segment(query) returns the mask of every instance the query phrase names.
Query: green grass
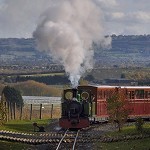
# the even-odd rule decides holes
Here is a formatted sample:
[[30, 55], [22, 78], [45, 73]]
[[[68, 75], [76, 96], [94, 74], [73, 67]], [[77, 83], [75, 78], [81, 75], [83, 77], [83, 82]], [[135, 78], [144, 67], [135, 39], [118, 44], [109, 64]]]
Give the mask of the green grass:
[[[140, 133], [136, 130], [135, 125], [130, 125], [132, 126], [127, 126], [123, 127], [121, 132], [116, 131], [114, 132], [110, 132], [105, 135], [112, 136], [117, 136], [128, 135], [128, 134], [132, 135], [133, 133], [133, 135], [138, 134]], [[150, 124], [144, 124], [143, 127], [143, 131], [146, 132], [150, 133]]]
[[[34, 132], [33, 123], [35, 122], [40, 126], [44, 126], [44, 127], [48, 125], [51, 121], [50, 119], [41, 119], [43, 120], [37, 119], [32, 119], [34, 120], [29, 121], [31, 120], [12, 120], [6, 123], [5, 125], [1, 126], [0, 125], [0, 130], [16, 131], [17, 132], [25, 132], [29, 133]], [[36, 149], [36, 146], [22, 143], [15, 142], [11, 142], [5, 141], [0, 140], [0, 150], [32, 150]]]
[[18, 120], [13, 120], [6, 123], [5, 125], [1, 126], [0, 125], [0, 130], [16, 131], [19, 132], [33, 132], [34, 128], [33, 127], [33, 123], [36, 122], [39, 126], [43, 126], [45, 127], [50, 121], [50, 119], [41, 119], [43, 120], [38, 119], [34, 119], [32, 120], [20, 120], [22, 121]]
[[149, 150], [150, 148], [150, 139], [148, 138], [146, 139], [135, 140], [125, 141], [118, 142], [108, 143], [98, 143], [95, 149], [98, 150]]
[[0, 141], [0, 150], [34, 150], [35, 148], [35, 146], [21, 143], [11, 142], [4, 141]]
[[[33, 123], [36, 122], [39, 126], [43, 126], [45, 127], [52, 121], [49, 119], [41, 119], [43, 120], [38, 119], [35, 119], [31, 120], [12, 120], [6, 123], [5, 125], [1, 126], [0, 125], [0, 130], [14, 131], [19, 132], [25, 132], [30, 133], [34, 132]], [[0, 140], [0, 150], [32, 150], [36, 149], [36, 146], [22, 143], [12, 142], [4, 141]]]
[[[96, 148], [94, 149], [99, 150], [99, 149], [102, 150], [149, 150], [150, 148], [150, 138], [146, 138], [144, 139], [132, 140], [126, 141], [122, 141], [107, 143], [98, 143], [96, 144]], [[139, 133], [136, 129], [134, 125], [130, 126], [125, 126], [122, 130], [121, 132], [116, 131], [107, 133], [105, 136], [112, 137], [117, 137], [115, 136], [119, 137], [125, 135], [138, 135], [142, 133]], [[143, 134], [149, 133], [150, 135], [150, 124], [144, 124], [143, 129]]]

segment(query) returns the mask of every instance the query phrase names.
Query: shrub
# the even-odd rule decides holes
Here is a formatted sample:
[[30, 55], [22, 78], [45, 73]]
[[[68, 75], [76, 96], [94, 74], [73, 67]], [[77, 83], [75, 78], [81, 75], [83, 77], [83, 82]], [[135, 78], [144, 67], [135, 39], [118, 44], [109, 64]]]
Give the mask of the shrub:
[[142, 118], [140, 116], [138, 119], [137, 117], [135, 124], [137, 131], [142, 132], [143, 132], [143, 126], [144, 122]]

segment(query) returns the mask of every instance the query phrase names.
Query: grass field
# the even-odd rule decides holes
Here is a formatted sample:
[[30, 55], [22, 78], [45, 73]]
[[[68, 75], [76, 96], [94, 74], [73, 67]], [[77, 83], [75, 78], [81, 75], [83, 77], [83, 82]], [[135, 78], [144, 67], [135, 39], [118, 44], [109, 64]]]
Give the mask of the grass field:
[[[107, 143], [97, 143], [95, 147], [96, 150], [149, 150], [150, 148], [150, 138], [146, 138], [144, 139], [128, 140], [115, 142]], [[136, 130], [134, 125], [130, 125], [132, 126], [125, 126], [122, 130], [122, 132], [120, 132], [116, 131], [107, 133], [106, 136], [111, 137], [116, 137], [126, 135], [138, 135], [142, 133], [140, 133]], [[149, 124], [144, 124], [143, 129], [143, 134], [148, 133], [150, 134], [150, 124], [148, 123]]]
[[148, 139], [133, 140], [127, 141], [116, 142], [110, 143], [98, 143], [95, 149], [96, 150], [149, 150], [150, 148], [150, 138], [146, 138]]
[[[34, 119], [32, 120], [23, 120], [19, 121], [21, 120], [16, 121], [18, 120], [13, 120], [6, 123], [5, 125], [1, 126], [0, 125], [0, 130], [5, 130], [9, 131], [22, 132], [30, 133], [34, 132], [33, 123], [36, 122], [39, 126], [43, 126], [45, 127], [52, 121], [49, 119], [41, 119], [43, 120], [38, 119]], [[0, 150], [35, 150], [36, 146], [22, 143], [12, 142], [4, 141], [0, 140]]]
[[94, 76], [96, 80], [110, 79], [115, 78], [113, 79], [120, 78], [122, 73], [126, 73], [125, 74], [129, 72], [136, 72], [134, 73], [143, 72], [150, 72], [150, 68], [105, 68], [101, 69], [93, 69], [93, 70], [90, 74]]
[[34, 150], [35, 148], [35, 146], [27, 144], [13, 142], [1, 141], [0, 142], [0, 150]]
[[[134, 135], [139, 134], [139, 133], [136, 129], [134, 124], [130, 125], [132, 124], [127, 124], [127, 125], [123, 127], [121, 132], [116, 131], [114, 132], [110, 132], [105, 135], [111, 136], [114, 137], [112, 136], [116, 136], [129, 135], [127, 134]], [[149, 123], [145, 123], [143, 126], [143, 133], [148, 132], [146, 133], [150, 133], [150, 123], [148, 122]]]
[[35, 122], [40, 126], [44, 126], [44, 127], [48, 125], [51, 121], [50, 119], [41, 119], [43, 120], [38, 119], [34, 119], [32, 120], [20, 120], [22, 121], [18, 120], [12, 120], [6, 123], [5, 125], [1, 126], [0, 125], [0, 130], [16, 131], [19, 132], [32, 132], [34, 131], [33, 124]]

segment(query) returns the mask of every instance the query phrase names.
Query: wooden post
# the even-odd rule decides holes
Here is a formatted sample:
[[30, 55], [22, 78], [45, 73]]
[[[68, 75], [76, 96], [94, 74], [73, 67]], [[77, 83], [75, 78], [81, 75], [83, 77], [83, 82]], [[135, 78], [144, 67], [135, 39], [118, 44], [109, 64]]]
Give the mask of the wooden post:
[[13, 109], [14, 121], [16, 118], [16, 103], [13, 103]]
[[40, 104], [40, 114], [39, 119], [42, 119], [42, 104]]
[[51, 106], [51, 118], [53, 118], [53, 103]]
[[20, 109], [20, 121], [22, 118], [22, 110], [23, 106], [21, 104]]
[[10, 103], [10, 109], [11, 121], [13, 119], [12, 108], [12, 103]]
[[9, 122], [9, 118], [10, 108], [10, 102], [7, 102], [7, 104], [8, 112], [7, 110], [8, 117], [7, 118]]
[[30, 106], [30, 121], [32, 118], [32, 103]]
[[8, 121], [8, 117], [7, 110], [7, 102], [5, 100], [4, 104], [6, 116], [6, 121]]

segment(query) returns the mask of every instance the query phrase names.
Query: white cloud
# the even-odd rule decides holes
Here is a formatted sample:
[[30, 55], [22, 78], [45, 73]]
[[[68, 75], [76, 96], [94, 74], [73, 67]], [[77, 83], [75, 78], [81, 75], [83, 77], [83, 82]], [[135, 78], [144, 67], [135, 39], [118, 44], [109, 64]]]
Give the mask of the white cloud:
[[123, 12], [107, 12], [109, 13], [105, 13], [105, 19], [106, 17], [107, 21], [111, 22], [109, 21], [119, 21], [124, 19], [125, 15]]
[[38, 18], [43, 11], [49, 6], [49, 1], [51, 0], [24, 0], [5, 0], [4, 2], [0, 4], [0, 30], [0, 36], [3, 37], [31, 37], [32, 33], [36, 26], [38, 19]]
[[145, 23], [149, 22], [150, 24], [150, 12], [139, 11], [134, 13], [133, 12], [133, 16], [131, 13], [132, 18], [134, 18], [138, 21], [142, 23], [145, 22]]
[[[95, 1], [102, 11], [100, 12], [105, 15], [104, 16], [104, 20], [106, 21], [104, 25], [107, 27], [107, 31], [109, 31], [105, 34], [110, 34], [114, 33], [119, 34], [123, 33], [130, 34], [132, 29], [132, 33], [135, 34], [139, 33], [141, 30], [140, 34], [148, 34], [150, 33], [150, 29], [148, 25], [149, 23], [150, 25], [150, 0], [92, 0], [90, 1]], [[50, 6], [50, 1], [53, 1], [51, 0], [0, 0], [0, 37], [31, 37], [32, 33], [34, 30], [38, 21], [39, 16]], [[130, 29], [128, 31], [128, 27], [129, 25]], [[89, 23], [87, 20], [87, 24]]]

